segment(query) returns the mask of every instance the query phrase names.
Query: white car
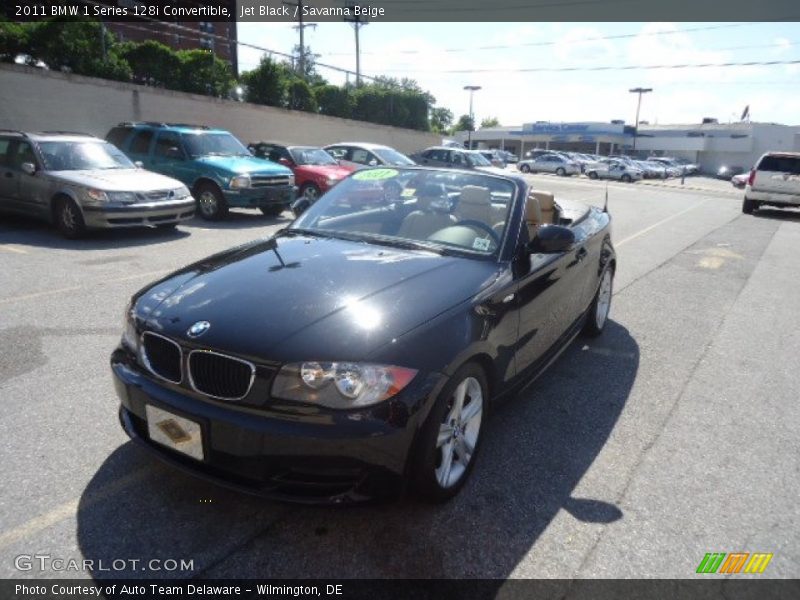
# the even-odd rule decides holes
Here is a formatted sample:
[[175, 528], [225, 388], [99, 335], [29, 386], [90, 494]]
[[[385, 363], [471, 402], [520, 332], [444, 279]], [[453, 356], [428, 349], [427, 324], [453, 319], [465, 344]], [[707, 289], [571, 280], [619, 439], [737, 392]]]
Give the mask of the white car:
[[642, 170], [625, 164], [618, 161], [611, 161], [607, 162], [601, 161], [586, 167], [585, 174], [591, 179], [608, 179], [617, 180], [628, 183], [642, 179], [644, 175]]
[[323, 147], [323, 149], [333, 156], [343, 166], [356, 169], [368, 166], [411, 166], [415, 164], [409, 157], [390, 147], [377, 144], [358, 142], [341, 142]]
[[579, 164], [563, 156], [556, 154], [547, 154], [517, 162], [517, 169], [524, 173], [536, 172], [549, 173], [554, 173], [560, 176], [575, 175], [581, 173], [581, 169]]
[[800, 152], [768, 152], [760, 158], [750, 173], [746, 183], [742, 211], [746, 214], [751, 214], [763, 205], [768, 205], [783, 208], [795, 208], [800, 207]]

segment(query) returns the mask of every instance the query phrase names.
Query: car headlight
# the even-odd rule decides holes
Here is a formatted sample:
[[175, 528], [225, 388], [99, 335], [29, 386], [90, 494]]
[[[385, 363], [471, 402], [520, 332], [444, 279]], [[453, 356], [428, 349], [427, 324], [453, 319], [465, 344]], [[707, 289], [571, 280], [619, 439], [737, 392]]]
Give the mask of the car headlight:
[[190, 192], [188, 188], [184, 185], [174, 190], [175, 198], [181, 199], [190, 196]]
[[397, 394], [409, 384], [416, 374], [416, 370], [393, 366], [350, 362], [304, 362], [284, 365], [276, 377], [272, 387], [272, 395], [279, 398], [322, 405], [330, 408], [341, 409], [349, 409], [369, 406], [385, 400]]
[[89, 188], [84, 190], [84, 194], [87, 201], [97, 203], [103, 203], [109, 201], [109, 198], [105, 191], [94, 189]]
[[340, 180], [339, 178], [331, 177], [330, 177], [326, 179], [326, 182], [328, 186], [332, 186], [339, 182]]
[[251, 188], [251, 179], [249, 175], [245, 174], [246, 175], [238, 175], [233, 177], [230, 182], [230, 187], [233, 189]]
[[132, 203], [136, 202], [137, 197], [136, 193], [132, 192], [107, 192], [106, 195], [110, 202], [123, 203]]
[[126, 305], [123, 317], [123, 323], [122, 344], [130, 350], [136, 353], [138, 352], [139, 342], [139, 337], [136, 329], [133, 308], [133, 301], [131, 300]]

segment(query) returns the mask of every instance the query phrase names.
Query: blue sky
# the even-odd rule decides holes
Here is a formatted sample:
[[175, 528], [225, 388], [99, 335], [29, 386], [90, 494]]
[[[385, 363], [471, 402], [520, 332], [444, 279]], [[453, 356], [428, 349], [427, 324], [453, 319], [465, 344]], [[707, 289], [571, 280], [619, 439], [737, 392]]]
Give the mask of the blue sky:
[[[468, 95], [463, 85], [480, 85], [483, 89], [475, 94], [474, 110], [477, 122], [490, 115], [498, 118], [504, 126], [539, 120], [560, 121], [605, 121], [616, 119], [634, 120], [637, 99], [627, 89], [639, 86], [655, 89], [643, 99], [640, 119], [661, 123], [696, 123], [703, 117], [715, 117], [721, 121], [736, 120], [749, 103], [752, 120], [800, 125], [800, 64], [793, 65], [584, 72], [514, 72], [518, 69], [738, 62], [800, 60], [800, 23], [371, 23], [361, 29], [362, 74], [412, 78], [457, 116], [468, 112]], [[354, 35], [350, 25], [343, 23], [321, 23], [314, 29], [306, 28], [306, 43], [318, 55], [319, 62], [355, 70]], [[290, 53], [299, 36], [289, 23], [239, 23], [239, 40], [278, 51]], [[262, 52], [240, 47], [240, 70], [256, 66]], [[320, 73], [334, 83], [343, 83], [346, 76], [320, 67]], [[621, 39], [595, 39], [621, 35], [633, 36]], [[500, 48], [479, 49], [484, 46], [505, 46]]]

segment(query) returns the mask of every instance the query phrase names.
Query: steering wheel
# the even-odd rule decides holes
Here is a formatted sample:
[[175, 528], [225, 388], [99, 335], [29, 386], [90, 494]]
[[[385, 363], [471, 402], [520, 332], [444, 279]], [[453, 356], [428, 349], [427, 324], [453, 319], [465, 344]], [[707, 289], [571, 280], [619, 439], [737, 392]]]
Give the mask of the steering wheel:
[[465, 226], [482, 231], [488, 234], [495, 244], [496, 248], [500, 246], [500, 238], [494, 230], [486, 224], [477, 220], [468, 219], [459, 221], [454, 225], [459, 226]]

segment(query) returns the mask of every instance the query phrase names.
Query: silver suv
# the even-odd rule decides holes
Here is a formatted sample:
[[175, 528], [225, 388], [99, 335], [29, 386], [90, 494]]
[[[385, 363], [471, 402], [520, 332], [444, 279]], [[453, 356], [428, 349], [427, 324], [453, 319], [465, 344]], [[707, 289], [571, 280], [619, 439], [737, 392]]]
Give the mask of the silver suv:
[[782, 208], [800, 208], [800, 153], [794, 152], [768, 152], [760, 158], [750, 173], [746, 184], [742, 210], [746, 214], [751, 214], [762, 205], [769, 205]]
[[141, 169], [115, 147], [101, 139], [89, 135], [64, 132], [27, 133], [11, 131], [0, 131], [0, 211], [29, 215], [44, 219], [56, 225], [66, 238], [79, 238], [87, 228], [111, 228], [153, 225], [160, 228], [173, 228], [180, 222], [194, 216], [195, 203], [188, 189], [180, 181]]

